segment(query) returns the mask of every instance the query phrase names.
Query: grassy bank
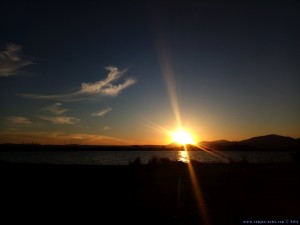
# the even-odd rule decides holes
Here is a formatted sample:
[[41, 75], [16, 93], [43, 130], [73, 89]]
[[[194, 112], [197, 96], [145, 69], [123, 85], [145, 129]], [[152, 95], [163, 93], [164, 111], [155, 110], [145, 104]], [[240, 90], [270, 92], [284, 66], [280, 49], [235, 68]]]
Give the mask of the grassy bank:
[[[136, 162], [126, 166], [49, 165], [1, 163], [2, 179], [2, 218], [8, 217], [11, 222], [20, 222], [41, 223], [48, 221], [55, 223], [69, 223], [78, 222], [82, 224], [173, 224], [183, 225], [204, 224], [201, 209], [205, 208], [206, 214], [210, 219], [211, 224], [242, 224], [246, 220], [281, 220], [300, 220], [299, 216], [300, 208], [300, 167], [295, 164], [259, 164], [241, 163], [219, 164], [207, 164], [192, 162], [192, 167], [199, 185], [195, 187], [195, 182], [191, 182], [191, 169], [187, 164], [165, 160], [154, 160], [145, 165]], [[204, 196], [200, 204], [197, 200], [195, 188]]]

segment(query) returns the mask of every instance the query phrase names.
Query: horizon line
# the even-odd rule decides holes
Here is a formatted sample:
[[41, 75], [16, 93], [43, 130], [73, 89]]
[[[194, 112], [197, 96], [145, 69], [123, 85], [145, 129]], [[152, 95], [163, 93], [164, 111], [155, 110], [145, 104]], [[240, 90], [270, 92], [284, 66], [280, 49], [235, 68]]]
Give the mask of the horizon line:
[[[168, 146], [173, 145], [184, 146], [174, 142], [168, 143], [170, 144], [78, 144], [74, 143], [66, 144], [44, 144], [38, 143], [31, 141], [33, 142], [13, 143], [8, 142], [4, 143], [0, 143], [0, 145], [34, 145], [53, 146], [90, 146], [115, 147], [126, 146], [130, 147], [139, 146]], [[240, 142], [254, 138], [270, 136], [276, 136], [288, 138], [292, 138], [292, 139], [296, 140], [300, 139], [300, 137], [296, 138], [289, 136], [280, 135], [276, 134], [269, 134], [265, 135], [253, 136], [252, 137], [244, 139], [237, 141], [232, 141], [224, 139], [218, 139], [211, 141], [200, 141], [197, 143], [208, 142], [226, 141], [231, 142]], [[194, 145], [192, 144], [186, 144], [189, 145]]]

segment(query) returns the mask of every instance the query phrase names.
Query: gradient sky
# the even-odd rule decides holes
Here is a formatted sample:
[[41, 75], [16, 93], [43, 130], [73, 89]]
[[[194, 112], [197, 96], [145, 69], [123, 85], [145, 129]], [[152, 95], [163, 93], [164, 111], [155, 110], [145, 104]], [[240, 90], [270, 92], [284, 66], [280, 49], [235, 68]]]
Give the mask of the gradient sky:
[[226, 139], [231, 140], [240, 140], [260, 135], [277, 134], [296, 138], [300, 136], [300, 1], [194, 1], [188, 0], [178, 1], [26, 1], [2, 0], [0, 4], [1, 11], [0, 20], [0, 142], [58, 144], [168, 144], [171, 140], [165, 130], [175, 131], [179, 124], [192, 132], [197, 141]]

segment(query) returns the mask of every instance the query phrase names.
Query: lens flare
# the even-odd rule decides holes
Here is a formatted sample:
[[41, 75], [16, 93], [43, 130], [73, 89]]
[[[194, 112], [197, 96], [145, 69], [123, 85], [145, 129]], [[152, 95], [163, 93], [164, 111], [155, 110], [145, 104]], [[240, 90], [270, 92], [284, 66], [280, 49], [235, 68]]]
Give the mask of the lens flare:
[[171, 134], [173, 141], [179, 144], [184, 145], [190, 144], [194, 145], [195, 143], [195, 142], [191, 134], [188, 132], [182, 129], [181, 129], [173, 133], [171, 133]]

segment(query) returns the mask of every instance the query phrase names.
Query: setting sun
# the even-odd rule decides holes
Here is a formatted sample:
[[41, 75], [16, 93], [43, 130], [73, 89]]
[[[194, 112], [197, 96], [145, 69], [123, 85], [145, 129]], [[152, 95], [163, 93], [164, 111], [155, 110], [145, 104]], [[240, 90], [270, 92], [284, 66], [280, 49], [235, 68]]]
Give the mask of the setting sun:
[[171, 135], [174, 142], [175, 142], [182, 145], [191, 144], [195, 144], [195, 141], [193, 139], [191, 134], [184, 130], [181, 129], [177, 131]]

